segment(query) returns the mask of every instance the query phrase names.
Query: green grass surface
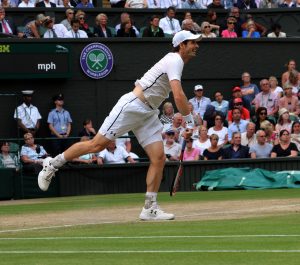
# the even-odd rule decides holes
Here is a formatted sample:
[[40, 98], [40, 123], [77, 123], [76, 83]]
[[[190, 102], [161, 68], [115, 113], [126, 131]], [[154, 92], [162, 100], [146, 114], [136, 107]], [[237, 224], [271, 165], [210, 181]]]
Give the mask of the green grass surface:
[[[6, 225], [2, 223], [0, 233], [0, 264], [11, 265], [31, 264], [35, 265], [100, 264], [123, 264], [127, 265], [154, 264], [169, 264], [246, 265], [300, 265], [300, 220], [298, 212], [285, 215], [232, 220], [188, 221], [153, 222], [135, 222], [93, 225], [85, 225], [70, 227], [23, 231], [2, 233]], [[22, 214], [41, 213], [74, 209], [111, 208], [117, 206], [140, 205], [144, 194], [123, 194], [121, 195], [85, 196], [77, 197], [56, 198], [37, 200], [36, 204], [29, 203], [24, 205], [0, 205], [0, 222], [2, 217]], [[275, 199], [300, 198], [300, 190], [266, 190], [264, 191], [240, 191], [179, 193], [173, 198], [169, 198], [167, 194], [161, 194], [160, 199], [164, 204], [176, 202], [184, 204], [197, 201], [213, 201], [255, 199]]]

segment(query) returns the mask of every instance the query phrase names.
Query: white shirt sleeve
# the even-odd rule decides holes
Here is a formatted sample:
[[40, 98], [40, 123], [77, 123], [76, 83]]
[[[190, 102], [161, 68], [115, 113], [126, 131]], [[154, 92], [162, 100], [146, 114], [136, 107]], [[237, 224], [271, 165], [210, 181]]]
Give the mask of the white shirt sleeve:
[[169, 58], [166, 69], [166, 73], [168, 77], [169, 81], [176, 80], [182, 81], [181, 80], [182, 73], [184, 65], [184, 64], [181, 58], [178, 54], [174, 53], [177, 55], [175, 56], [169, 57]]

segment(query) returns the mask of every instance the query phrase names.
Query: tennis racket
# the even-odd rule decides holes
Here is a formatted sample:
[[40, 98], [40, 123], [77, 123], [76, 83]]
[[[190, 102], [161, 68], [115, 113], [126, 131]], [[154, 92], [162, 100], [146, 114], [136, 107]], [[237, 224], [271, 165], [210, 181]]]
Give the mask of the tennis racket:
[[180, 186], [180, 182], [183, 171], [183, 158], [184, 152], [186, 145], [186, 141], [187, 140], [183, 139], [182, 147], [181, 149], [181, 153], [179, 159], [179, 169], [178, 167], [177, 173], [172, 182], [170, 190], [170, 196], [174, 196], [178, 190]]

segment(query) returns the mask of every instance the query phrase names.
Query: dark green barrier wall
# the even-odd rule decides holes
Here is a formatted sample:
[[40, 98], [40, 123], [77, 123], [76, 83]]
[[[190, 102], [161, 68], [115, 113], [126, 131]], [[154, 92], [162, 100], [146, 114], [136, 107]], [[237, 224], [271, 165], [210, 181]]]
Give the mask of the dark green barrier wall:
[[[65, 106], [71, 113], [73, 120], [73, 129], [72, 133], [75, 137], [81, 128], [83, 119], [90, 117], [94, 122], [96, 128], [98, 128], [111, 108], [120, 96], [133, 88], [135, 80], [139, 77], [160, 58], [170, 50], [170, 39], [151, 40], [137, 39], [133, 40], [123, 39], [113, 39], [109, 40], [95, 39], [93, 41], [100, 41], [110, 48], [114, 57], [114, 67], [110, 75], [100, 80], [93, 80], [83, 74], [79, 64], [79, 57], [82, 50], [90, 41], [75, 40], [61, 42], [60, 45], [71, 45], [72, 54], [71, 58], [72, 72], [72, 77], [67, 79], [6, 79], [1, 80], [0, 93], [16, 93], [20, 96], [17, 98], [18, 104], [21, 99], [21, 90], [33, 88], [36, 92], [33, 98], [33, 102], [39, 109], [43, 117], [42, 124], [41, 137], [48, 137], [47, 116], [53, 105], [51, 98], [54, 94], [61, 92], [65, 94]], [[278, 40], [274, 41], [269, 39], [253, 40], [224, 40], [220, 39], [214, 40], [210, 39], [201, 41], [198, 56], [187, 65], [183, 73], [183, 85], [188, 97], [193, 97], [193, 86], [199, 83], [204, 85], [205, 95], [212, 97], [215, 91], [220, 90], [229, 98], [232, 87], [241, 84], [240, 78], [242, 71], [248, 71], [252, 74], [254, 83], [258, 83], [260, 79], [273, 75], [280, 77], [285, 70], [284, 65], [289, 58], [294, 58], [300, 63], [300, 56], [298, 50], [300, 40], [296, 39]], [[16, 97], [0, 97], [0, 118], [1, 122], [0, 133], [1, 138], [16, 136], [16, 127], [12, 117], [16, 103]], [[13, 41], [2, 39], [0, 45], [12, 43], [23, 43], [26, 51], [26, 43], [32, 43], [32, 40]], [[52, 40], [41, 40], [37, 43], [41, 44], [57, 43]], [[23, 62], [10, 62], [27, 64]]]

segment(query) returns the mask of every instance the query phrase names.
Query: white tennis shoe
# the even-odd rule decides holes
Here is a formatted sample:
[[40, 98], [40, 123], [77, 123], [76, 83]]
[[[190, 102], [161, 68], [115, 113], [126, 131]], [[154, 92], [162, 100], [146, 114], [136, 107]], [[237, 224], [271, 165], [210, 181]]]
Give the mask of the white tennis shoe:
[[52, 179], [55, 175], [55, 172], [59, 169], [54, 168], [51, 164], [50, 161], [52, 158], [50, 157], [48, 157], [44, 159], [43, 164], [43, 168], [40, 172], [38, 176], [38, 185], [41, 190], [46, 191], [47, 191]]
[[157, 206], [153, 207], [153, 206], [148, 209], [143, 208], [141, 213], [140, 214], [139, 218], [142, 220], [171, 220], [175, 219], [175, 215], [170, 213], [167, 213], [162, 210]]

